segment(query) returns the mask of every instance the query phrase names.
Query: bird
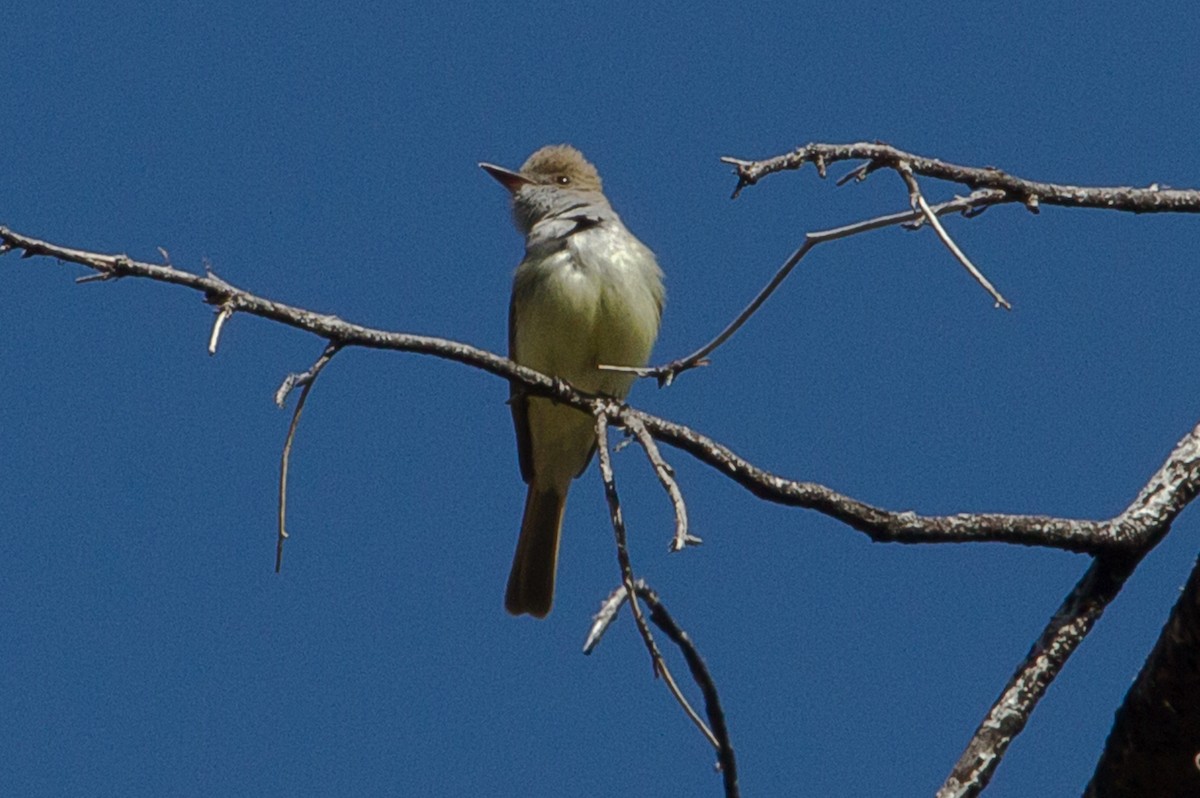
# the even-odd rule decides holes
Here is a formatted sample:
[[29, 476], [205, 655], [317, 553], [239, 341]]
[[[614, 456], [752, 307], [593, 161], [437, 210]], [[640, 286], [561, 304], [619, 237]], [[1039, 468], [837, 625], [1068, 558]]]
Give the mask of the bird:
[[[487, 162], [478, 164], [511, 194], [513, 222], [525, 239], [525, 253], [514, 275], [509, 314], [509, 357], [517, 363], [566, 382], [584, 393], [624, 400], [636, 376], [626, 371], [602, 370], [600, 366], [645, 367], [659, 331], [665, 296], [662, 272], [652, 251], [629, 231], [606, 198], [597, 169], [575, 147], [563, 144], [541, 147], [516, 172]], [[544, 619], [552, 607], [563, 518], [570, 485], [587, 467], [597, 446], [593, 420], [587, 413], [545, 397], [527, 395], [521, 386], [511, 383], [509, 401], [516, 435], [520, 473], [527, 487], [522, 523], [505, 594], [506, 611]]]

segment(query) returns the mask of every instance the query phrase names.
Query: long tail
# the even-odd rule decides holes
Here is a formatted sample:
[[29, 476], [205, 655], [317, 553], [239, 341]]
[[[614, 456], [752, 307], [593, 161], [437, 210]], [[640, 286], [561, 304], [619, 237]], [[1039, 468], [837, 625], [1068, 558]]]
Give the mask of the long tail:
[[552, 607], [561, 527], [566, 503], [566, 496], [553, 489], [541, 490], [532, 482], [528, 491], [520, 534], [507, 586], [505, 605], [508, 612], [514, 615], [527, 614], [543, 619]]

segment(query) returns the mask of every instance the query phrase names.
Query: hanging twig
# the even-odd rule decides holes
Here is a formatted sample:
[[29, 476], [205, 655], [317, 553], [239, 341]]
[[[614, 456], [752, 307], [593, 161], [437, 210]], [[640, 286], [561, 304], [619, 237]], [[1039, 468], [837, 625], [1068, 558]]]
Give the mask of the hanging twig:
[[997, 306], [1011, 311], [1011, 305], [973, 263], [949, 235], [935, 212], [927, 203], [914, 176], [910, 164], [902, 161], [897, 170], [905, 182], [910, 195], [910, 201], [914, 210], [919, 210], [935, 231], [942, 242], [968, 272], [995, 300]]
[[[694, 680], [704, 696], [706, 713], [711, 729], [701, 722], [698, 726], [718, 753], [718, 768], [723, 774], [725, 794], [729, 798], [739, 795], [736, 760], [716, 685], [702, 657], [690, 638], [672, 617], [658, 595], [644, 580], [639, 578], [634, 581], [634, 593], [646, 602], [650, 610], [650, 619], [682, 652]], [[595, 616], [584, 646], [584, 654], [591, 654], [629, 596], [627, 586], [622, 584], [606, 598]]]
[[718, 741], [683, 695], [660, 652], [635, 597], [634, 576], [626, 542], [626, 533], [609, 452], [608, 433], [608, 414], [611, 409], [606, 399], [597, 399], [594, 406], [594, 415], [599, 465], [615, 537], [617, 552], [622, 578], [636, 626], [651, 657], [653, 670], [656, 676], [661, 676], [669, 691], [687, 715], [715, 748], [719, 745]]
[[666, 491], [672, 503], [675, 517], [675, 533], [670, 547], [670, 551], [679, 551], [687, 546], [701, 544], [703, 540], [689, 533], [687, 508], [681, 491], [675, 479], [673, 469], [666, 463], [653, 438], [646, 429], [644, 424], [635, 416], [623, 413], [622, 422], [638, 441], [645, 452], [660, 482]]
[[276, 573], [280, 572], [284, 541], [289, 537], [286, 528], [287, 490], [290, 454], [300, 417], [309, 393], [316, 379], [324, 368], [341, 348], [339, 344], [330, 344], [313, 365], [306, 372], [289, 374], [277, 391], [275, 397], [276, 404], [282, 408], [289, 393], [296, 387], [302, 388], [291, 419], [281, 456], [278, 508], [278, 526], [275, 568]]

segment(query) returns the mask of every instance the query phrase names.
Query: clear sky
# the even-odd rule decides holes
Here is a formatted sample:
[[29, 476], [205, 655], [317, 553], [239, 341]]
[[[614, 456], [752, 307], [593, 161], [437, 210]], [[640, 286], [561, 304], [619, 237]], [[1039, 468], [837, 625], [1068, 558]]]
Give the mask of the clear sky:
[[[1002, 5], [695, 4], [660, 11], [639, 3], [424, 6], [400, 3], [16, 3], [5, 9], [0, 136], [0, 224], [73, 246], [204, 268], [256, 293], [386, 329], [437, 334], [503, 352], [511, 272], [523, 253], [501, 188], [475, 165], [482, 159], [514, 167], [543, 143], [573, 142], [596, 163], [626, 224], [658, 254], [670, 291], [656, 358], [676, 357], [709, 338], [761, 287], [806, 232], [905, 208], [904, 184], [889, 173], [839, 189], [810, 170], [773, 177], [730, 202], [734, 180], [718, 156], [772, 156], [807, 141], [883, 140], [920, 153], [1059, 182], [1199, 187], [1200, 17], [1182, 2], [1145, 7]], [[284, 375], [308, 367], [322, 347], [312, 336], [246, 316], [231, 320], [215, 359], [204, 352], [213, 315], [194, 292], [137, 280], [75, 286], [81, 269], [11, 256], [0, 260], [0, 794], [33, 796], [342, 795], [719, 795], [712, 753], [658, 684], [627, 616], [590, 658], [579, 653], [591, 615], [620, 579], [595, 467], [572, 489], [555, 610], [546, 622], [508, 618], [501, 602], [524, 496], [502, 380], [424, 356], [352, 351], [337, 357], [311, 395], [294, 450], [290, 538], [281, 575], [273, 573], [277, 460], [289, 417], [270, 401]], [[947, 225], [1015, 308], [999, 312], [929, 233], [888, 230], [819, 248], [713, 363], [665, 390], [636, 385], [632, 403], [710, 434], [764, 467], [894, 509], [1039, 513], [1099, 518], [1119, 512], [1200, 416], [1195, 334], [1200, 325], [1197, 218], [1009, 207]], [[1001, 545], [884, 546], [815, 513], [766, 505], [688, 457], [667, 448], [704, 547], [669, 556], [670, 505], [633, 446], [614, 456], [636, 563], [700, 646], [722, 691], [747, 795], [931, 795], [1038, 632], [1089, 563], [1082, 555]], [[1057, 681], [1000, 768], [989, 796], [1076, 795], [1087, 782], [1113, 716], [1190, 570], [1198, 542], [1194, 509], [1144, 564]], [[931, 201], [959, 190], [926, 181]]]

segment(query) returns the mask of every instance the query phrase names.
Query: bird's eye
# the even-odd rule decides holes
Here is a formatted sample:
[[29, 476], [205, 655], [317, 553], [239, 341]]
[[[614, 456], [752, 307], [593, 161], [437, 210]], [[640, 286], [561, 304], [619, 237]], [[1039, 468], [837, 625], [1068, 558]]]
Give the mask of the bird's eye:
[[565, 175], [559, 175], [556, 179], [557, 183], [561, 185], [568, 185], [571, 181], [569, 176]]

